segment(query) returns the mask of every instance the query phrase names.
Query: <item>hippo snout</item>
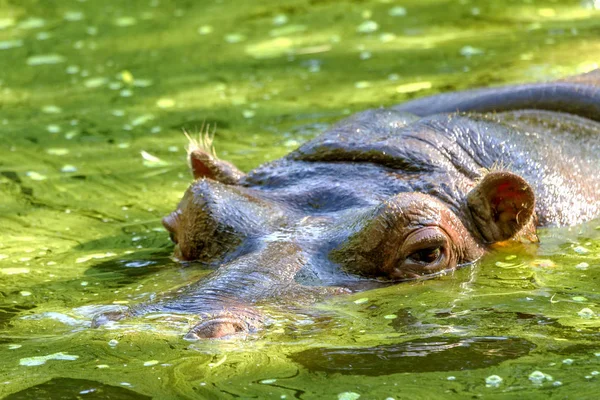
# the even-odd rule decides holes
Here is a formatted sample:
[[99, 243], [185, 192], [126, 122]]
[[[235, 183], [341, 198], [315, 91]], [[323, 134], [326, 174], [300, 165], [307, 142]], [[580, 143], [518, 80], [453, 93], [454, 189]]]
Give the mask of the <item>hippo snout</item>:
[[232, 316], [228, 316], [224, 317], [219, 317], [201, 322], [193, 328], [185, 335], [184, 339], [189, 340], [195, 340], [209, 338], [223, 338], [234, 335], [250, 333], [255, 330], [257, 330], [248, 323], [240, 318]]

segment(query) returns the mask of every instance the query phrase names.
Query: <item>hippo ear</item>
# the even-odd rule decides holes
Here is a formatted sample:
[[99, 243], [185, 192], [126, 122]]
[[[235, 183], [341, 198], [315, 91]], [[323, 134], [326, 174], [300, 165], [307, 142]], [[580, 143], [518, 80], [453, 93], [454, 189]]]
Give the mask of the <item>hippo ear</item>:
[[467, 194], [467, 203], [475, 223], [484, 240], [488, 243], [493, 243], [510, 239], [529, 223], [534, 212], [535, 200], [533, 189], [523, 178], [513, 173], [503, 171], [501, 172], [492, 172], [486, 175], [478, 185]]
[[216, 155], [212, 142], [212, 138], [207, 134], [196, 139], [191, 138], [187, 133], [185, 133], [189, 140], [189, 144], [187, 149], [188, 153], [188, 161], [194, 179], [207, 178], [227, 184], [236, 184], [245, 175], [232, 164], [226, 161], [220, 160]]

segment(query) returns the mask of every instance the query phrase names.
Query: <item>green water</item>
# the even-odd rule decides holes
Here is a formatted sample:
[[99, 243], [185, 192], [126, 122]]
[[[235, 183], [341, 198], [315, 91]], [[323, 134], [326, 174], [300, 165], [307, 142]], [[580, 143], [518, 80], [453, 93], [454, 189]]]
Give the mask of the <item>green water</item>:
[[594, 69], [600, 59], [600, 11], [594, 10], [594, 1], [392, 1], [263, 0], [259, 1], [73, 0], [0, 0], [0, 396], [15, 399], [56, 398], [302, 398], [360, 399], [511, 398], [597, 398], [600, 387], [600, 221], [573, 228], [542, 230], [542, 245], [502, 248], [476, 266], [439, 279], [338, 297], [308, 308], [285, 313], [266, 309], [273, 321], [266, 330], [245, 340], [186, 342], [181, 337], [194, 323], [193, 317], [175, 315], [124, 321], [109, 328], [89, 329], [93, 312], [141, 302], [193, 281], [208, 273], [196, 265], [185, 268], [169, 259], [172, 248], [159, 220], [173, 209], [190, 180], [185, 164], [183, 128], [197, 132], [204, 123], [216, 126], [216, 153], [246, 170], [281, 156], [350, 112], [443, 91], [496, 84], [542, 80]]

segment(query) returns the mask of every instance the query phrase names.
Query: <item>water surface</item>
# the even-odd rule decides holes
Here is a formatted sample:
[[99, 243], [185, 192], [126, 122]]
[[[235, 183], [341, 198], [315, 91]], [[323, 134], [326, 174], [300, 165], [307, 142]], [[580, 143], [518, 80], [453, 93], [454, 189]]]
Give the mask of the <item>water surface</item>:
[[181, 338], [194, 322], [192, 317], [171, 315], [127, 320], [110, 327], [89, 329], [91, 314], [141, 302], [196, 280], [208, 273], [199, 265], [184, 267], [170, 260], [172, 247], [159, 219], [171, 211], [191, 180], [185, 165], [183, 128], [196, 133], [204, 124], [215, 128], [216, 153], [246, 170], [285, 154], [347, 114], [367, 108], [395, 104], [414, 97], [463, 88], [543, 80], [591, 70], [600, 58], [600, 5], [597, 1], [392, 1], [270, 0], [266, 1], [66, 0], [50, 2], [0, 0], [0, 379], [0, 396], [13, 399], [62, 398], [261, 398], [420, 399], [480, 397], [489, 398], [596, 398], [600, 388], [600, 220], [574, 228], [545, 229], [541, 232], [542, 246], [503, 247], [476, 265], [440, 279], [406, 284], [336, 298], [291, 312], [270, 310], [271, 327], [245, 340], [187, 342]]

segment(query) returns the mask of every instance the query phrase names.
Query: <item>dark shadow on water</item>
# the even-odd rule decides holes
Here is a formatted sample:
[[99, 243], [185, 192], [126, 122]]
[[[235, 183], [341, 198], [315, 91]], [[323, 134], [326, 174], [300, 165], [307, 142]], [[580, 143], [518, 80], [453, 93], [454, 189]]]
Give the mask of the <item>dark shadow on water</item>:
[[532, 343], [522, 338], [491, 337], [457, 338], [434, 337], [425, 339], [420, 339], [398, 344], [363, 348], [319, 348], [306, 350], [295, 354], [290, 358], [311, 371], [320, 371], [328, 373], [339, 373], [345, 375], [358, 375], [377, 376], [410, 372], [414, 373], [426, 372], [468, 370], [488, 367], [499, 364], [507, 360], [516, 359], [528, 354], [537, 347]]
[[46, 382], [12, 394], [3, 399], [10, 400], [41, 399], [55, 400], [84, 398], [86, 399], [111, 399], [134, 400], [151, 399], [151, 397], [143, 395], [122, 387], [107, 385], [97, 382], [89, 380], [62, 378], [55, 378]]

